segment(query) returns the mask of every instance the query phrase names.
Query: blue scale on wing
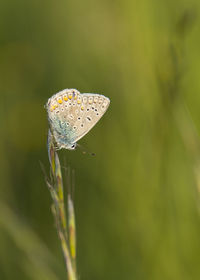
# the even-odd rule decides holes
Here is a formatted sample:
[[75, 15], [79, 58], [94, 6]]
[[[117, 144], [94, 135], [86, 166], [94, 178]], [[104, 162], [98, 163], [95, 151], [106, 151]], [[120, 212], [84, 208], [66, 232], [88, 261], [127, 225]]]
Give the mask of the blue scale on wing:
[[75, 137], [76, 139], [76, 134], [72, 127], [69, 123], [61, 121], [61, 120], [58, 116], [53, 122], [52, 129], [56, 142], [60, 145], [64, 144], [65, 145], [70, 145], [74, 143], [73, 140]]

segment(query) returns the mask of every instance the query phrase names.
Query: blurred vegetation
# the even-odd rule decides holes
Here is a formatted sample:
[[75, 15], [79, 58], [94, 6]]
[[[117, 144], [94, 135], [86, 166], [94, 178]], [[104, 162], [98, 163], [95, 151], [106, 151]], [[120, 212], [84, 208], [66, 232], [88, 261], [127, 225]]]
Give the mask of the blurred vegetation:
[[108, 1], [47, 0], [41, 1], [10, 0], [1, 2], [0, 17], [0, 125], [1, 129], [0, 146], [0, 280], [19, 279], [35, 279], [46, 280], [67, 279], [63, 257], [50, 209], [51, 199], [38, 161], [49, 167], [46, 145], [47, 131], [46, 113], [43, 105], [51, 95], [64, 88], [76, 88], [82, 92], [95, 92], [104, 94], [111, 99], [110, 108], [101, 121], [80, 142], [91, 151], [96, 153], [96, 157], [84, 156], [80, 150], [59, 152], [62, 164], [67, 162], [76, 172], [75, 206], [77, 227], [78, 276], [82, 279], [179, 280], [200, 279], [200, 215], [199, 211], [200, 201], [199, 193], [200, 185], [200, 143], [199, 139], [200, 127], [200, 35], [200, 23], [199, 12], [200, 4], [199, 0], [151, 1], [146, 0]]

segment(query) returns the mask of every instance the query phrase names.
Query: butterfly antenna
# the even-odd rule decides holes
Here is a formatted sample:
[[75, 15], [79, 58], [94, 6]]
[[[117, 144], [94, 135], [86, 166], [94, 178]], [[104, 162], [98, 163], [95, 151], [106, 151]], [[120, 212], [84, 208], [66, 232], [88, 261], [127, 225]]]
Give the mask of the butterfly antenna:
[[78, 144], [77, 145], [80, 149], [83, 154], [88, 154], [92, 156], [95, 156], [96, 154], [85, 149], [85, 147], [81, 146], [83, 145]]

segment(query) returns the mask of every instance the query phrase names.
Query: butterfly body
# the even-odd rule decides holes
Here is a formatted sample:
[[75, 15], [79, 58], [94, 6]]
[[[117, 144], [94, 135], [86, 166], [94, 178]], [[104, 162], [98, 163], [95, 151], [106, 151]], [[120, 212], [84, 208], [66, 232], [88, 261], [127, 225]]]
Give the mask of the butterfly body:
[[74, 149], [77, 141], [83, 137], [99, 120], [103, 115], [107, 109], [110, 103], [110, 99], [100, 94], [86, 93], [81, 94], [78, 90], [74, 89], [66, 89], [57, 93], [50, 98], [49, 99], [46, 105], [50, 127], [50, 130], [53, 135], [59, 149], [63, 148], [68, 149]]

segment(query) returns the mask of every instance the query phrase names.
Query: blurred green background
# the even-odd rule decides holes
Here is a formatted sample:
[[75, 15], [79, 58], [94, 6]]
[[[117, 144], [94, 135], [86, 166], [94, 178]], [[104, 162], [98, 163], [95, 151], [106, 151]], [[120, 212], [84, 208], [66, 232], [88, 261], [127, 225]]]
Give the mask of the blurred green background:
[[200, 279], [200, 195], [198, 190], [200, 181], [200, 143], [198, 135], [200, 131], [200, 20], [199, 15], [200, 2], [196, 0], [173, 0], [164, 1], [154, 0], [80, 1], [76, 0], [44, 1], [7, 0], [1, 1], [0, 20], [0, 178], [0, 279], [5, 280], [17, 279], [46, 280], [66, 279], [65, 266], [52, 215], [50, 210], [51, 200], [39, 162], [43, 163], [48, 173], [49, 169], [46, 145], [47, 129], [48, 125], [44, 105], [49, 97], [58, 91], [67, 88], [76, 88], [81, 92], [101, 93], [111, 98], [111, 104], [103, 119], [79, 142], [89, 150], [96, 153], [95, 157], [82, 154], [80, 150], [59, 152], [63, 166], [66, 161], [75, 171], [75, 205], [77, 228], [78, 260], [78, 271], [79, 279], [176, 280]]

